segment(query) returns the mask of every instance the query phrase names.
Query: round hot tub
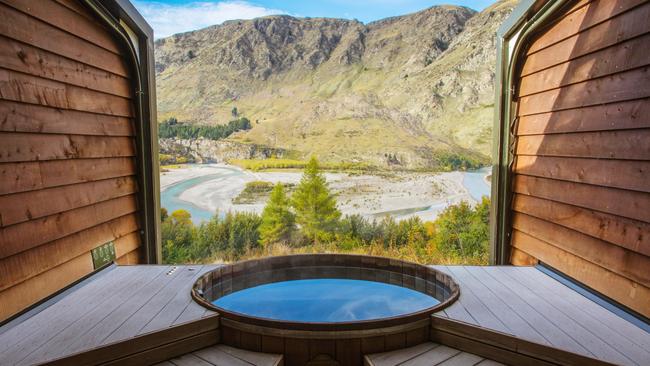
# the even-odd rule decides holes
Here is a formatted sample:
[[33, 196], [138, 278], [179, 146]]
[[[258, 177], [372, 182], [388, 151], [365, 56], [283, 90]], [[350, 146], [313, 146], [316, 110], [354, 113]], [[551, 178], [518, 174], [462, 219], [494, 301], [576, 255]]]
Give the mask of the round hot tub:
[[430, 267], [399, 260], [380, 257], [332, 254], [316, 254], [273, 257], [239, 262], [217, 268], [198, 279], [192, 290], [192, 297], [202, 305], [220, 314], [221, 343], [254, 351], [285, 354], [286, 365], [301, 365], [316, 357], [328, 357], [342, 364], [358, 364], [364, 354], [388, 351], [415, 345], [429, 340], [430, 315], [446, 307], [459, 296], [459, 288], [451, 277]]

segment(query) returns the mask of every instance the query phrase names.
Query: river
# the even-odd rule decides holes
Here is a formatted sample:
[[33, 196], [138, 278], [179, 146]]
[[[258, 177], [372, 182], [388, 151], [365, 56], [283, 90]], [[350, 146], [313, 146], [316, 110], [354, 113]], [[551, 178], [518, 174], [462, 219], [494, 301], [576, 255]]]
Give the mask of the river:
[[[206, 173], [209, 167], [209, 173], [191, 177], [167, 185], [161, 192], [161, 205], [166, 208], [169, 213], [179, 209], [187, 210], [191, 214], [192, 220], [196, 225], [208, 220], [216, 213], [206, 204], [204, 206], [201, 202], [193, 203], [188, 200], [183, 199], [183, 193], [191, 190], [202, 189], [206, 192], [205, 203], [219, 195], [223, 202], [230, 201], [245, 184], [244, 179], [248, 173], [234, 167], [206, 165]], [[462, 185], [473, 200], [478, 201], [484, 196], [490, 196], [490, 186], [486, 181], [486, 176], [490, 174], [491, 168], [487, 167], [479, 170], [466, 172], [463, 173]], [[405, 218], [417, 213], [423, 213], [429, 211], [439, 211], [450, 204], [451, 200], [432, 205], [398, 209], [372, 214], [373, 217], [390, 216], [397, 218]], [[239, 181], [239, 186], [233, 191], [233, 184], [231, 180]], [[224, 207], [223, 211], [227, 211], [229, 207]], [[194, 167], [203, 168], [199, 164]]]

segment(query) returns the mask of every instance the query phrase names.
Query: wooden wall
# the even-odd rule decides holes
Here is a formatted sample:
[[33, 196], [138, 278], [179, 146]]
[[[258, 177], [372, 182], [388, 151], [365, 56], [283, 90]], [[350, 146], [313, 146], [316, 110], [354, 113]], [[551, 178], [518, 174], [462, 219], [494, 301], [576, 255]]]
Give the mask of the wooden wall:
[[0, 75], [0, 321], [62, 288], [94, 270], [90, 250], [113, 240], [120, 263], [138, 263], [141, 257], [138, 217], [132, 90], [129, 69], [118, 43], [93, 15], [75, 0], [0, 0]]
[[646, 316], [650, 313], [650, 2], [638, 0], [577, 1], [563, 16], [541, 32], [530, 44], [520, 67], [516, 97], [517, 109], [512, 214], [511, 262], [515, 264], [530, 264], [539, 260]]

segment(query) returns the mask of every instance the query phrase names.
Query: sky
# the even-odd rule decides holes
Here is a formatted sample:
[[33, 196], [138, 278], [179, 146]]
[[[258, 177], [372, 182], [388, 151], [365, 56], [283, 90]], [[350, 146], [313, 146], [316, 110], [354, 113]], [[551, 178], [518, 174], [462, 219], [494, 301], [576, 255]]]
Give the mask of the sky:
[[202, 0], [198, 1], [190, 0], [132, 0], [135, 6], [154, 29], [155, 38], [162, 38], [177, 33], [199, 29], [233, 19], [249, 19], [268, 15], [281, 14], [287, 14], [299, 17], [328, 17], [352, 19], [356, 19], [365, 23], [389, 17], [411, 13], [436, 5], [449, 4], [466, 6], [479, 11], [492, 4], [495, 0]]

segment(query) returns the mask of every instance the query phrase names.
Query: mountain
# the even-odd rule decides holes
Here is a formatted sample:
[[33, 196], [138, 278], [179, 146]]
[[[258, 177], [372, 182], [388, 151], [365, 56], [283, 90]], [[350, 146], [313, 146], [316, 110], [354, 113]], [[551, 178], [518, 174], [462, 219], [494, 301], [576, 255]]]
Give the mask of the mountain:
[[271, 16], [249, 20], [236, 20], [158, 40], [155, 44], [159, 120], [174, 116], [180, 121], [199, 124], [221, 124], [230, 121], [233, 107], [253, 122], [251, 130], [239, 132], [228, 138], [229, 142], [283, 149], [304, 156], [315, 154], [327, 161], [362, 161], [380, 165], [388, 164], [390, 160], [411, 168], [434, 167], [441, 155], [452, 153], [471, 158], [486, 160], [490, 152], [496, 48], [495, 31], [516, 4], [516, 0], [503, 0], [478, 13], [468, 8], [453, 6], [435, 6], [416, 13], [385, 19], [367, 24], [352, 20], [321, 18], [297, 18], [289, 16]]

